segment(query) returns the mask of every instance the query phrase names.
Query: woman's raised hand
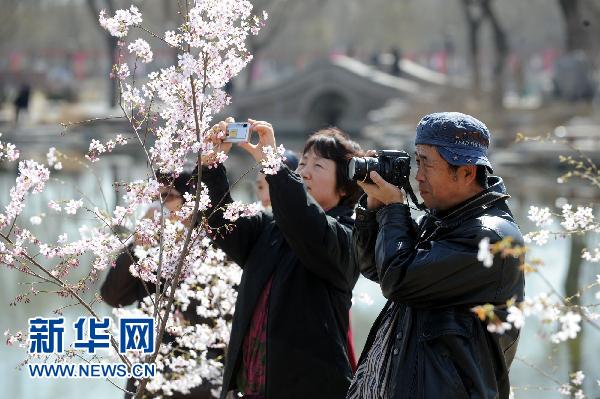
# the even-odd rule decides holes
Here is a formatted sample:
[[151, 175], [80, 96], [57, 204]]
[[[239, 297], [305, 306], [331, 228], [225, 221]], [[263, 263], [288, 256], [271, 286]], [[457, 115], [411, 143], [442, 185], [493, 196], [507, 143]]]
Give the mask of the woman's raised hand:
[[214, 164], [216, 160], [216, 157], [219, 152], [223, 152], [226, 154], [229, 152], [232, 146], [232, 143], [224, 142], [226, 136], [226, 132], [227, 124], [235, 122], [234, 118], [229, 117], [224, 120], [212, 126], [207, 133], [205, 137], [205, 142], [212, 142], [214, 151], [206, 155], [203, 153], [201, 161], [202, 165]]
[[258, 121], [251, 119], [247, 120], [251, 124], [250, 131], [258, 132], [259, 140], [257, 144], [253, 144], [249, 142], [243, 142], [238, 145], [252, 155], [256, 162], [261, 162], [265, 156], [263, 149], [265, 147], [271, 146], [276, 149], [276, 144], [274, 132], [272, 125], [265, 121]]

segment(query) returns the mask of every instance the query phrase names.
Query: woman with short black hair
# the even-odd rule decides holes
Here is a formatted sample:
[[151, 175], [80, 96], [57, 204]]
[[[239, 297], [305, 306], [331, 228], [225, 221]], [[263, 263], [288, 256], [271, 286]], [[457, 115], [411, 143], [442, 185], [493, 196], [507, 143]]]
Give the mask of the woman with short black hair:
[[[232, 202], [225, 167], [221, 164], [214, 168], [203, 167], [202, 181], [207, 185], [214, 208], [208, 220], [213, 231], [219, 231], [213, 241], [238, 264], [244, 268], [239, 291], [225, 366], [222, 399], [231, 391], [246, 398], [291, 399], [329, 399], [344, 398], [352, 377], [347, 342], [352, 291], [360, 273], [351, 258], [352, 213], [361, 189], [345, 174], [347, 160], [363, 154], [360, 147], [339, 130], [331, 128], [316, 132], [306, 142], [297, 170], [293, 171], [283, 165], [275, 174], [267, 175], [272, 212], [263, 211], [253, 217], [239, 217], [225, 233], [221, 228], [231, 223], [224, 219], [222, 207]], [[247, 143], [239, 144], [260, 163], [265, 145], [275, 147], [274, 131], [270, 123], [250, 120], [252, 131], [259, 133], [258, 145]], [[219, 141], [220, 151], [228, 152], [232, 144]], [[227, 125], [223, 122], [216, 127], [216, 131], [224, 131]]]

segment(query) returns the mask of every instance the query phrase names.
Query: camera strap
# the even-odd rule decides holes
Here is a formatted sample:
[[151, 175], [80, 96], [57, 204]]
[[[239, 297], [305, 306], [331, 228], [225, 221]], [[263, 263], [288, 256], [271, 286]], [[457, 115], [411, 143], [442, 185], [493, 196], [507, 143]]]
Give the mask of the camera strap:
[[418, 210], [425, 211], [426, 213], [430, 213], [428, 209], [425, 207], [424, 203], [419, 203], [410, 183], [407, 179], [406, 181], [401, 188], [407, 193], [410, 200], [411, 200]]

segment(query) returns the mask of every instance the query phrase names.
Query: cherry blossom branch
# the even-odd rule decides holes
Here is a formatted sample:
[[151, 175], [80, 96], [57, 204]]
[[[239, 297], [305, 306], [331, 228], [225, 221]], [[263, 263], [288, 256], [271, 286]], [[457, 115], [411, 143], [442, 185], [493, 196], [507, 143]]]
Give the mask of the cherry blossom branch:
[[61, 122], [60, 125], [64, 128], [62, 132], [61, 133], [61, 137], [69, 129], [73, 127], [97, 122], [104, 121], [119, 119], [123, 119], [126, 117], [124, 116], [108, 116], [106, 117], [98, 117], [76, 122], [66, 121], [68, 122]]
[[[42, 272], [47, 275], [49, 279], [53, 280], [78, 301], [92, 316], [99, 320], [101, 319], [98, 314], [70, 287], [60, 279], [56, 277], [44, 267], [28, 255], [26, 253], [21, 256], [32, 264], [36, 266]], [[113, 347], [117, 353], [119, 357], [127, 366], [130, 371], [131, 368], [131, 364], [128, 359], [119, 352], [117, 344], [115, 339], [111, 336], [110, 340]], [[0, 232], [0, 236], [7, 242], [12, 245], [15, 245], [10, 238]]]
[[[128, 395], [133, 395], [134, 393], [135, 392], [131, 392], [121, 387], [114, 382], [109, 378], [105, 378], [105, 380], [112, 384], [114, 386]], [[81, 360], [89, 364], [91, 364], [91, 361], [85, 358], [77, 353], [74, 353], [75, 357], [77, 357]]]
[[[197, 175], [196, 194], [190, 227], [187, 232], [182, 251], [173, 277], [169, 285], [165, 287], [165, 293], [169, 287], [171, 290], [166, 307], [166, 313], [169, 314], [174, 301], [175, 288], [179, 282], [179, 278], [183, 267], [185, 257], [187, 253], [192, 233], [197, 220], [201, 190], [201, 179], [202, 173], [201, 166], [202, 150], [200, 147], [197, 157]], [[191, 89], [197, 140], [200, 141], [201, 136], [196, 99], [195, 83], [193, 77], [190, 76]], [[151, 362], [155, 359], [159, 349], [159, 342], [162, 338], [166, 324], [166, 317], [162, 322], [159, 331], [159, 336], [155, 350]], [[204, 68], [202, 92], [204, 94], [206, 90], [206, 71], [208, 60], [204, 55], [203, 59], [204, 63]], [[204, 101], [200, 106], [200, 117], [203, 118], [204, 106]]]
[[[112, 227], [102, 216], [98, 214], [93, 211], [86, 208], [86, 210], [94, 214], [96, 218], [103, 222], [104, 224], [113, 234], [121, 243], [126, 248], [126, 242], [134, 236], [135, 232], [130, 234], [125, 240], [122, 240], [119, 235]], [[150, 290], [147, 285], [146, 281], [144, 279], [140, 279], [146, 292], [150, 297]], [[130, 252], [131, 251], [127, 251], [128, 256], [132, 261], [135, 265], [135, 260]], [[155, 307], [157, 304], [153, 302], [153, 298], [151, 298]], [[160, 314], [158, 317], [160, 318]], [[156, 315], [153, 316], [156, 317]]]
[[[187, 254], [191, 236], [196, 223], [201, 192], [201, 179], [202, 173], [201, 168], [202, 148], [200, 148], [197, 155], [197, 175], [196, 194], [190, 227], [187, 232], [180, 257], [174, 274], [171, 280], [171, 284], [166, 283], [163, 293], [166, 293], [169, 287], [171, 288], [165, 311], [166, 316], [160, 324], [154, 352], [150, 357], [149, 363], [153, 363], [157, 358], [165, 331], [167, 320], [174, 302], [175, 288], [179, 281], [185, 258]], [[194, 117], [197, 141], [201, 141], [201, 132], [198, 115], [198, 108], [196, 102], [196, 98], [195, 83], [193, 78], [190, 74], [190, 79]], [[148, 379], [143, 379], [140, 384], [136, 393], [135, 398], [141, 398], [145, 390], [145, 386], [147, 385]], [[203, 58], [204, 66], [202, 93], [205, 94], [206, 90], [206, 72], [208, 61], [205, 55]], [[204, 110], [204, 100], [201, 104], [200, 114], [202, 119]], [[158, 298], [158, 288], [156, 294]], [[159, 297], [158, 302], [161, 302]]]
[[[150, 82], [142, 87], [143, 93], [123, 80], [130, 76], [129, 68], [126, 63], [116, 68], [115, 72], [120, 79], [119, 106], [133, 128], [135, 134], [145, 153], [155, 179], [158, 165], [163, 170], [181, 170], [184, 158], [191, 150], [196, 154], [197, 182], [195, 199], [185, 197], [185, 220], [192, 219], [186, 229], [165, 224], [164, 212], [161, 213], [160, 239], [152, 238], [151, 242], [158, 245], [145, 265], [150, 271], [155, 270], [161, 283], [162, 269], [169, 267], [169, 277], [164, 284], [156, 285], [153, 310], [149, 305], [151, 301], [146, 299], [142, 305], [143, 311], [149, 314], [164, 315], [160, 323], [155, 351], [145, 361], [157, 361], [164, 336], [175, 303], [176, 291], [186, 295], [179, 285], [186, 266], [186, 282], [197, 284], [187, 268], [189, 262], [200, 262], [198, 271], [214, 262], [222, 262], [222, 255], [211, 254], [206, 265], [200, 259], [206, 245], [204, 241], [206, 237], [197, 230], [199, 211], [206, 208], [202, 185], [202, 152], [206, 151], [203, 140], [206, 110], [215, 113], [231, 100], [220, 88], [246, 65], [250, 58], [245, 47], [245, 40], [248, 34], [257, 34], [261, 24], [261, 18], [252, 14], [252, 4], [246, 0], [224, 2], [212, 0], [195, 4], [193, 10], [189, 1], [176, 1], [184, 21], [176, 32], [167, 31], [162, 39], [141, 25], [143, 19], [136, 6], [132, 6], [127, 10], [118, 10], [111, 18], [100, 12], [100, 24], [114, 36], [121, 38], [127, 37], [129, 27], [136, 27], [178, 49], [183, 49], [186, 42], [188, 49], [174, 68], [162, 69], [149, 75]], [[157, 131], [157, 142], [150, 151], [146, 147], [146, 140], [141, 138], [141, 130], [145, 123], [145, 135], [151, 130], [152, 102], [145, 113], [137, 117], [133, 110], [141, 109], [147, 98], [154, 100], [154, 94], [166, 104], [165, 112], [160, 114], [168, 123]], [[152, 55], [148, 43], [141, 38], [129, 44], [128, 51], [136, 53], [136, 63], [132, 80], [135, 86], [138, 59], [148, 63]], [[230, 297], [222, 297], [226, 306], [217, 307], [206, 314], [224, 314], [232, 304]], [[136, 397], [141, 397], [149, 380], [142, 380], [136, 392]], [[232, 8], [230, 13], [211, 13], [214, 7]], [[176, 252], [172, 252], [171, 243], [167, 243], [167, 234], [177, 241]], [[241, 29], [228, 30], [222, 28], [238, 22]], [[229, 283], [234, 282], [237, 277], [235, 273], [226, 275]], [[223, 329], [227, 325], [220, 319], [216, 327]], [[201, 243], [198, 248], [190, 249], [201, 238]], [[183, 300], [182, 307], [187, 307], [190, 302]], [[163, 253], [169, 264], [163, 265]], [[211, 380], [211, 376], [202, 373], [202, 377]], [[189, 110], [193, 111], [193, 128]], [[207, 96], [208, 87], [215, 90]], [[209, 272], [209, 279], [217, 278]], [[200, 284], [213, 284], [208, 280]], [[94, 145], [101, 153], [102, 147]], [[151, 391], [158, 389], [152, 385]], [[131, 105], [131, 110], [124, 111]], [[161, 210], [164, 204], [161, 200]], [[204, 221], [199, 224], [205, 226]]]
[[558, 386], [562, 385], [562, 382], [559, 381], [551, 375], [546, 372], [537, 366], [529, 362], [523, 358], [519, 356], [515, 356], [515, 360], [517, 360], [523, 363], [536, 371], [541, 375], [554, 383]]
[[[565, 307], [570, 308], [580, 308], [580, 306], [576, 306], [569, 303], [558, 291], [546, 277], [538, 270], [536, 270], [536, 274], [541, 277], [544, 282], [549, 288], [554, 295], [562, 302]], [[588, 315], [584, 312], [577, 309], [577, 313], [581, 315], [591, 326], [600, 331], [600, 325], [595, 322], [594, 320], [590, 319]]]
[[[121, 100], [119, 103], [120, 108], [134, 130], [135, 135], [144, 152], [151, 171], [154, 178], [157, 179], [157, 176], [154, 163], [145, 145], [145, 142], [141, 139], [138, 126], [134, 123], [133, 116], [129, 117], [123, 106]], [[163, 253], [164, 243], [163, 239], [165, 227], [164, 212], [164, 201], [160, 200], [160, 221], [161, 225], [160, 229], [159, 260], [157, 272], [157, 281], [160, 281], [163, 258]], [[156, 293], [154, 299], [155, 309], [153, 317], [161, 319], [158, 311], [162, 294], [159, 297], [160, 284], [156, 284]], [[150, 294], [149, 290], [144, 286], [148, 294]], [[122, 93], [122, 87], [120, 84], [120, 90]], [[146, 129], [149, 128], [147, 124]]]
[[157, 39], [170, 46], [172, 45], [167, 41], [166, 42], [165, 38], [158, 35], [151, 31], [147, 28], [141, 25], [140, 25], [135, 26], [135, 27], [147, 33], [151, 36]]

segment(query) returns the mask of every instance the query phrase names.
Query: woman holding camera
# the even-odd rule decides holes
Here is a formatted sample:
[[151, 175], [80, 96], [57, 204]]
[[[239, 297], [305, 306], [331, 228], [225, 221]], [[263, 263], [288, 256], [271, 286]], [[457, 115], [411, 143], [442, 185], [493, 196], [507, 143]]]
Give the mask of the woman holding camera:
[[[352, 210], [361, 192], [358, 186], [346, 177], [346, 164], [351, 157], [363, 155], [360, 147], [339, 130], [331, 128], [316, 132], [307, 140], [296, 173], [283, 165], [276, 174], [267, 175], [272, 211], [238, 219], [233, 224], [223, 219], [223, 207], [232, 201], [223, 164], [215, 168], [203, 168], [202, 181], [207, 185], [213, 206], [208, 216], [208, 223], [215, 233], [214, 242], [238, 264], [244, 268], [240, 285], [226, 361], [221, 399], [231, 390], [243, 397], [273, 399], [290, 398], [333, 399], [345, 397], [352, 375], [347, 348], [348, 313], [351, 305], [352, 290], [360, 274], [351, 259]], [[263, 146], [275, 146], [274, 130], [268, 122], [249, 120], [251, 131], [258, 133], [259, 144], [239, 143], [259, 163], [263, 156]], [[232, 144], [217, 140], [221, 151], [228, 152]], [[214, 128], [215, 136], [226, 129], [226, 123], [222, 122]]]

